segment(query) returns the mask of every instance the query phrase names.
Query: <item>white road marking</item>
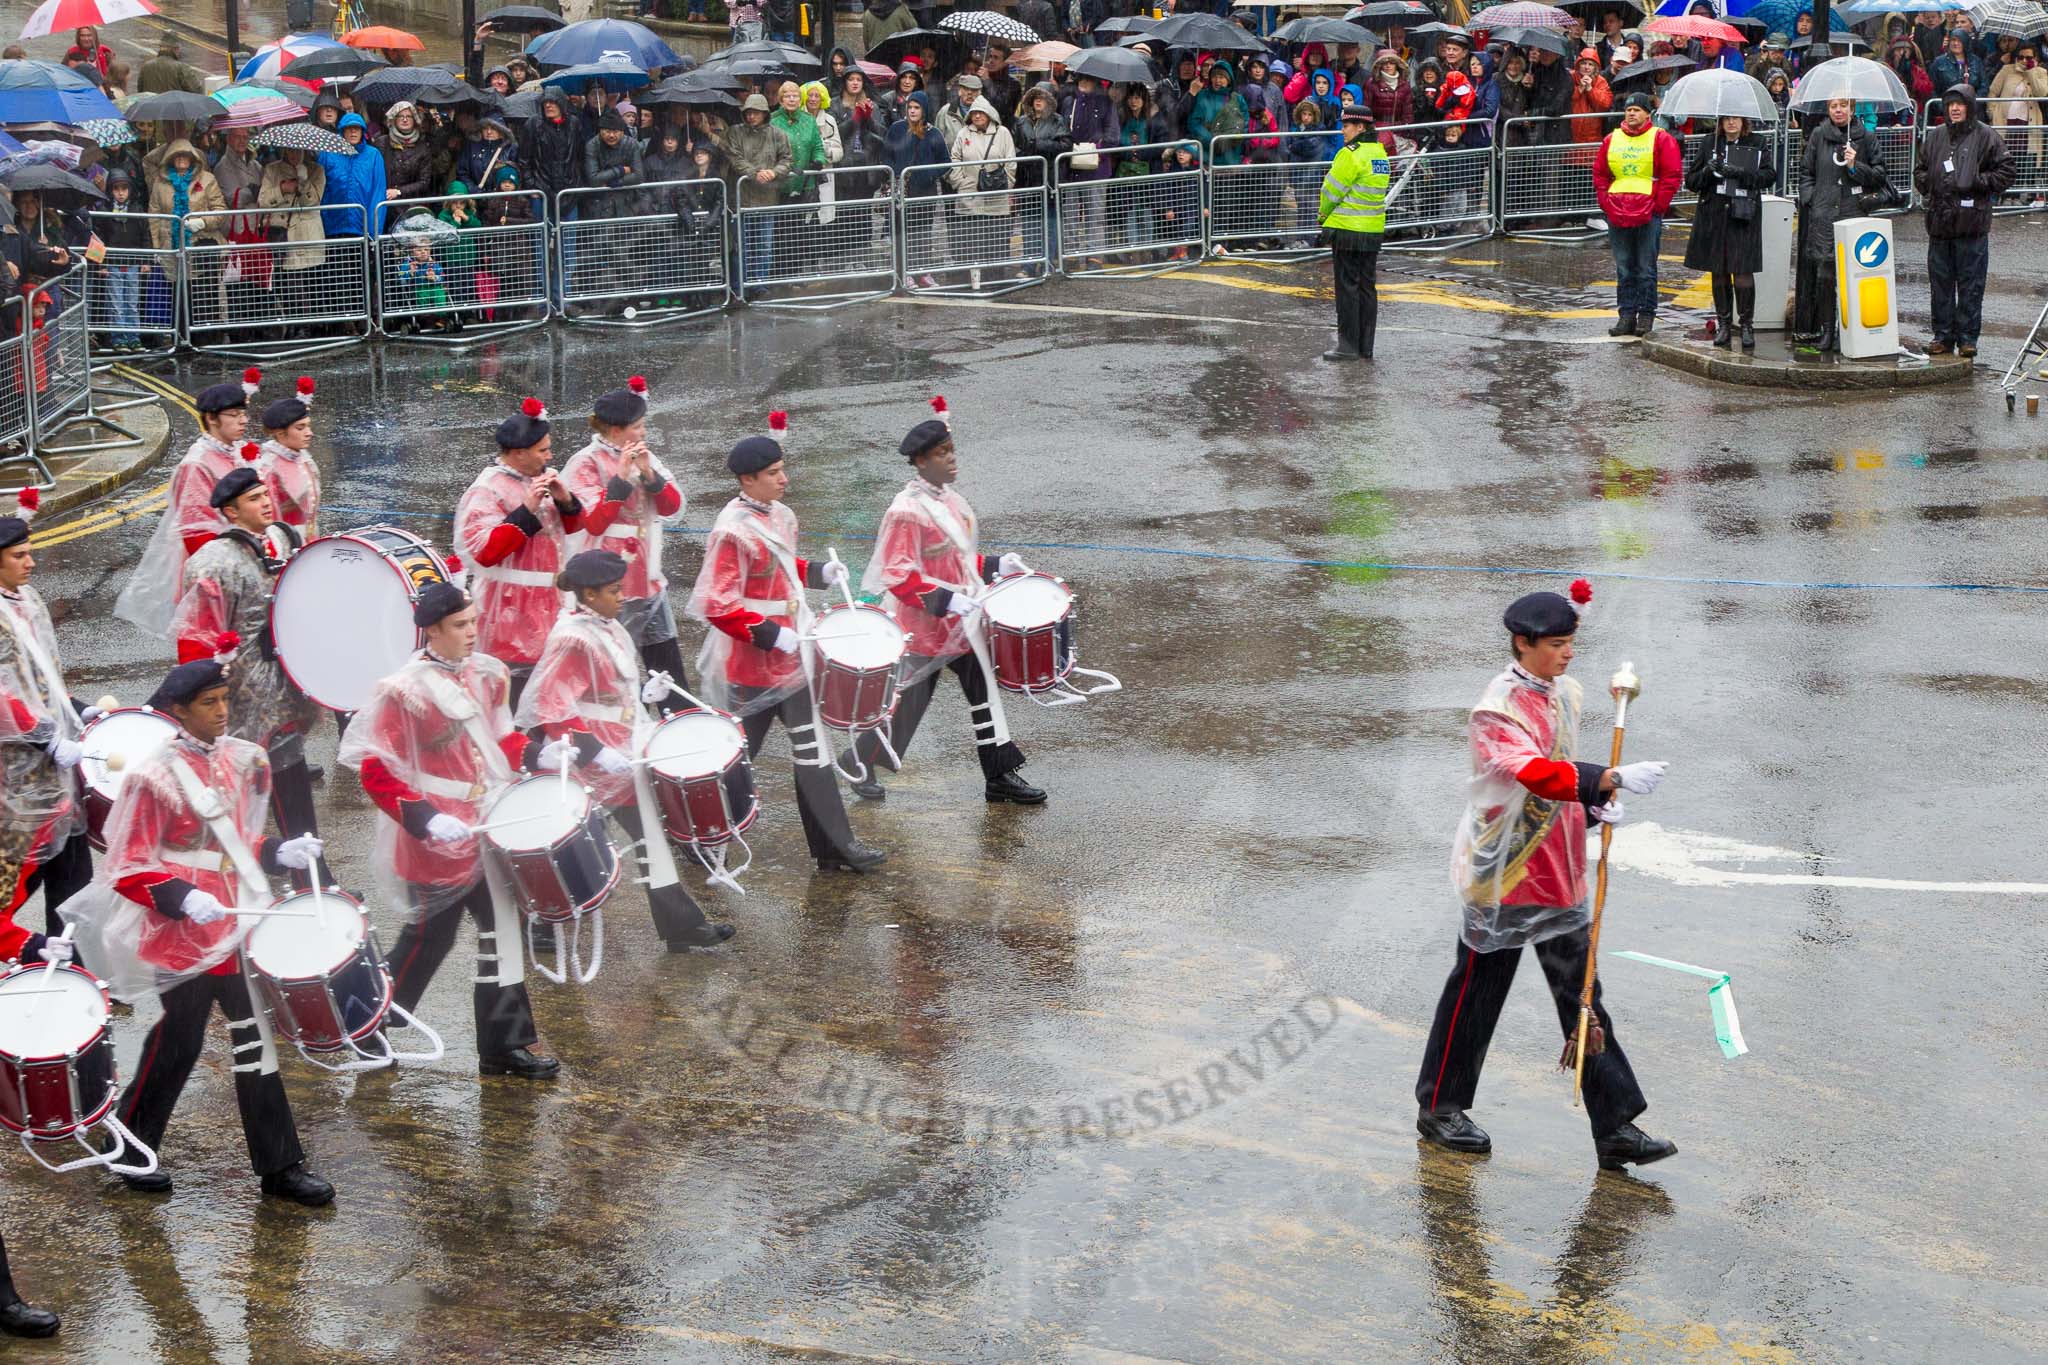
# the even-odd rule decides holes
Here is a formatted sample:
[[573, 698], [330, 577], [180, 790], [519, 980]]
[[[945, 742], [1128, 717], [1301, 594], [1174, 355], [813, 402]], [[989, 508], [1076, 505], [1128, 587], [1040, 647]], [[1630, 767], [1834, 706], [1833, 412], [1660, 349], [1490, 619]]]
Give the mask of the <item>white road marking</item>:
[[1616, 831], [1611, 858], [1611, 866], [1688, 886], [1717, 887], [1765, 885], [1965, 894], [2048, 895], [2048, 883], [1922, 880], [1806, 872], [1747, 871], [1746, 864], [1777, 862], [1811, 863], [1815, 857], [1794, 850], [1747, 844], [1693, 831], [1667, 829], [1653, 822], [1630, 823]]

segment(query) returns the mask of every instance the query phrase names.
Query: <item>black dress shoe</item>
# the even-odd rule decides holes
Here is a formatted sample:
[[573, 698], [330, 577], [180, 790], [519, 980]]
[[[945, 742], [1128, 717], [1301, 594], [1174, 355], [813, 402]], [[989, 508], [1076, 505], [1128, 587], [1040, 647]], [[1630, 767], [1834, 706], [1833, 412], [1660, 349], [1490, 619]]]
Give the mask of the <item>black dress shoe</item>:
[[1623, 312], [1618, 314], [1617, 322], [1609, 330], [1608, 335], [1612, 337], [1619, 337], [1633, 335], [1635, 331], [1635, 317], [1633, 313]]
[[867, 778], [862, 781], [850, 784], [850, 789], [861, 799], [869, 801], [882, 801], [886, 799], [886, 790], [877, 779], [871, 769]]
[[547, 1079], [556, 1076], [561, 1068], [557, 1058], [534, 1054], [528, 1048], [521, 1046], [504, 1053], [479, 1056], [479, 1074], [483, 1076], [509, 1075], [527, 1079]]
[[1429, 1142], [1449, 1150], [1468, 1153], [1488, 1153], [1491, 1149], [1491, 1137], [1473, 1122], [1464, 1111], [1452, 1111], [1443, 1115], [1418, 1111], [1417, 1130]]
[[991, 803], [1007, 802], [1022, 805], [1037, 805], [1046, 803], [1047, 793], [1026, 783], [1012, 770], [986, 782], [985, 789], [986, 800]]
[[820, 871], [846, 871], [865, 873], [882, 865], [887, 860], [885, 853], [854, 840], [844, 847], [817, 859], [817, 865]]
[[1600, 1169], [1622, 1171], [1628, 1164], [1647, 1165], [1677, 1154], [1676, 1143], [1647, 1135], [1632, 1124], [1625, 1124], [1609, 1135], [1595, 1139]]
[[[143, 1175], [120, 1174], [120, 1179], [127, 1188], [138, 1193], [157, 1194], [169, 1194], [173, 1187], [171, 1175], [160, 1166], [157, 1170]], [[100, 1151], [104, 1154], [111, 1154], [118, 1140], [109, 1135], [100, 1145]], [[134, 1160], [132, 1148], [125, 1155], [128, 1160]]]
[[695, 929], [681, 936], [666, 940], [667, 950], [673, 954], [696, 948], [716, 946], [730, 939], [736, 931], [734, 925], [707, 921]]
[[307, 764], [308, 780], [315, 783], [323, 782], [326, 775], [326, 769], [321, 764]]
[[1360, 353], [1339, 349], [1332, 349], [1321, 354], [1320, 359], [1327, 362], [1338, 363], [1354, 361], [1361, 359]]
[[17, 1299], [0, 1307], [0, 1333], [22, 1338], [45, 1338], [56, 1334], [61, 1324], [57, 1314]]
[[333, 1186], [327, 1181], [308, 1170], [303, 1163], [295, 1163], [282, 1170], [261, 1177], [261, 1188], [264, 1195], [288, 1200], [307, 1207], [321, 1207], [331, 1203], [336, 1195]]

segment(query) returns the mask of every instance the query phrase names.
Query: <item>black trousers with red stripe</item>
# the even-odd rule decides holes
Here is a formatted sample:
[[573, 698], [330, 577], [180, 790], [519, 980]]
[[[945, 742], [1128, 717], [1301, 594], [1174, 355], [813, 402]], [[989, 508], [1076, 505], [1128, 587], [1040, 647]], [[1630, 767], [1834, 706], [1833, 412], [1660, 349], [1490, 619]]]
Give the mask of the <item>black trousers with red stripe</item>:
[[[457, 909], [466, 909], [479, 931], [476, 977], [498, 976], [498, 954], [524, 952], [521, 942], [498, 943], [489, 883], [480, 880], [459, 902], [405, 924], [388, 960], [393, 972], [393, 999], [398, 1006], [412, 1013], [452, 946], [462, 918]], [[530, 1046], [539, 1039], [525, 983], [506, 987], [481, 980], [473, 982], [473, 1006], [479, 1056], [500, 1056], [516, 1048]]]
[[[1417, 1101], [1423, 1111], [1442, 1114], [1471, 1108], [1492, 1036], [1522, 955], [1520, 947], [1482, 954], [1460, 943], [1457, 961], [1440, 996], [1416, 1086]], [[1595, 979], [1594, 1013], [1605, 1032], [1606, 1049], [1586, 1062], [1583, 1085], [1585, 1105], [1595, 1137], [1605, 1136], [1640, 1115], [1648, 1107], [1603, 1004], [1600, 983]], [[1536, 957], [1545, 974], [1565, 1037], [1576, 1033], [1589, 934], [1584, 928], [1533, 945]]]
[[[952, 657], [940, 667], [928, 667], [925, 660], [916, 656], [906, 656], [906, 672], [925, 666], [926, 675], [899, 690], [896, 709], [888, 728], [891, 747], [900, 759], [904, 757], [941, 681], [943, 670], [950, 670], [958, 680], [970, 710], [988, 702], [988, 684], [976, 655], [970, 652]], [[977, 739], [976, 751], [985, 781], [992, 781], [1024, 765], [1024, 755], [1014, 742], [999, 745]], [[872, 769], [882, 752], [879, 730], [862, 734], [855, 746], [859, 761]]]
[[19, 1301], [21, 1297], [15, 1287], [5, 1247], [4, 1237], [0, 1237], [0, 1305], [10, 1304]]
[[237, 1102], [254, 1172], [260, 1176], [274, 1173], [305, 1160], [280, 1074], [258, 1070], [262, 1050], [253, 1005], [243, 973], [199, 975], [165, 991], [161, 997], [164, 1014], [145, 1038], [137, 1071], [119, 1106], [122, 1123], [148, 1146], [159, 1151], [169, 1119], [203, 1047], [213, 1006], [218, 1003], [227, 1020]]

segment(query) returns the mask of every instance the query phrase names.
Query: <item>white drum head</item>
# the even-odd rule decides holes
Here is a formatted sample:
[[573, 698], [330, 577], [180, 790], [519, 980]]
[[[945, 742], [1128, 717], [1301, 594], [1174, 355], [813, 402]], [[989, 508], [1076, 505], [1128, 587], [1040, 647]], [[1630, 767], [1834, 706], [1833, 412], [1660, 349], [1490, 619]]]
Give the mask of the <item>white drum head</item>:
[[1073, 595], [1060, 581], [1048, 575], [1034, 573], [1001, 580], [982, 597], [983, 608], [990, 619], [998, 624], [1018, 630], [1026, 630], [1053, 625], [1069, 612]]
[[[117, 796], [126, 774], [135, 770], [141, 763], [175, 738], [178, 726], [170, 719], [147, 709], [123, 709], [107, 713], [87, 727], [80, 739], [85, 755], [78, 766], [87, 786], [111, 800]], [[118, 766], [110, 766], [108, 760], [118, 755]]]
[[413, 597], [401, 568], [367, 543], [342, 535], [314, 540], [292, 558], [276, 582], [270, 627], [280, 662], [300, 689], [325, 708], [343, 711], [360, 710], [369, 700], [375, 683], [399, 669], [417, 648], [418, 632], [412, 621]]
[[0, 982], [0, 1051], [20, 1059], [45, 1058], [68, 1055], [81, 1049], [104, 1025], [108, 1017], [107, 1000], [93, 981], [81, 972], [59, 969], [53, 973], [40, 966], [14, 972]]
[[688, 711], [669, 718], [649, 735], [643, 752], [653, 770], [673, 779], [686, 780], [722, 773], [746, 749], [742, 728], [726, 717], [706, 711]]
[[906, 649], [906, 633], [888, 614], [870, 606], [842, 607], [826, 611], [819, 620], [815, 642], [818, 650], [829, 661], [862, 672], [894, 666]]
[[257, 971], [276, 979], [294, 980], [323, 976], [347, 962], [361, 948], [366, 931], [363, 913], [348, 899], [326, 892], [319, 899], [324, 918], [314, 917], [314, 897], [308, 892], [286, 897], [271, 908], [292, 913], [261, 918], [246, 939], [245, 950]]
[[493, 827], [482, 836], [500, 849], [510, 852], [545, 850], [586, 823], [589, 811], [585, 790], [571, 783], [565, 787], [559, 776], [545, 775], [526, 778], [506, 790], [488, 810], [485, 823]]

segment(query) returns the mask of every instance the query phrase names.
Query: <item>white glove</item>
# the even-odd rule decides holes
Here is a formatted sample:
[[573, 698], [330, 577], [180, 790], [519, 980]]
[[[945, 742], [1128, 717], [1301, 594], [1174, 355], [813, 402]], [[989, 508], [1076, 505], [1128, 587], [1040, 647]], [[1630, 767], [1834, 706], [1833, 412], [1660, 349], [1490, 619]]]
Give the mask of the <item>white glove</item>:
[[1664, 778], [1669, 763], [1662, 761], [1645, 761], [1623, 765], [1615, 770], [1619, 786], [1629, 792], [1641, 795], [1653, 794]]
[[54, 936], [46, 938], [41, 950], [43, 959], [46, 963], [67, 963], [73, 961], [76, 955], [75, 947], [70, 940]]
[[459, 819], [445, 813], [437, 812], [428, 821], [427, 832], [430, 839], [436, 843], [451, 844], [462, 842], [470, 837], [469, 827]]
[[778, 627], [778, 632], [772, 646], [775, 651], [784, 654], [794, 654], [799, 651], [800, 641], [796, 633], [787, 627]]
[[980, 602], [957, 591], [950, 594], [946, 609], [947, 615], [965, 617], [980, 611]]
[[998, 566], [998, 574], [1004, 576], [1030, 572], [1020, 556], [1012, 552], [1005, 552], [1000, 556]]
[[1617, 825], [1624, 820], [1624, 807], [1617, 801], [1611, 798], [1606, 804], [1591, 809], [1591, 814], [1597, 822], [1610, 825]]
[[540, 750], [536, 759], [538, 769], [546, 771], [559, 771], [562, 767], [574, 765], [575, 747], [566, 739], [556, 739], [545, 744]]
[[596, 764], [604, 773], [614, 776], [630, 772], [632, 768], [632, 762], [625, 754], [610, 746], [605, 746], [600, 748], [595, 757]]
[[822, 567], [821, 576], [828, 587], [836, 587], [846, 582], [849, 576], [846, 566], [840, 561], [829, 561]]
[[276, 855], [278, 863], [285, 868], [297, 870], [308, 870], [324, 850], [324, 843], [316, 834], [304, 834], [285, 841], [279, 845]]
[[643, 685], [640, 694], [640, 699], [643, 703], [651, 705], [659, 703], [668, 695], [672, 687], [672, 681], [665, 672], [658, 672], [651, 675]]
[[89, 724], [105, 715], [106, 711], [97, 705], [87, 705], [80, 714], [81, 724]]
[[181, 904], [181, 908], [186, 918], [194, 924], [203, 925], [210, 924], [223, 918], [227, 912], [222, 903], [211, 894], [194, 887], [187, 892]]
[[82, 746], [73, 740], [59, 738], [52, 741], [46, 751], [58, 768], [68, 770], [77, 766], [84, 754]]

